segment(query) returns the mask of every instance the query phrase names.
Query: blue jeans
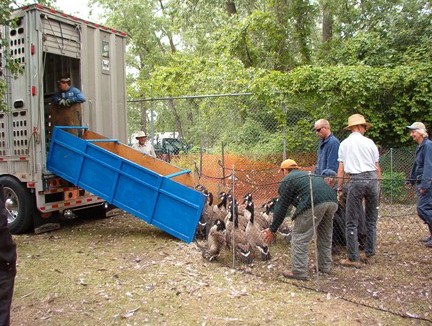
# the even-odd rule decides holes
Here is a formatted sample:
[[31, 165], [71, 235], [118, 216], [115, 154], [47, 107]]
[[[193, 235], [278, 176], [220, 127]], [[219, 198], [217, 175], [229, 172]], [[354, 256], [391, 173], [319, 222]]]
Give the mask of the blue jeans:
[[379, 194], [377, 171], [373, 171], [352, 175], [350, 177], [346, 205], [346, 235], [348, 259], [352, 261], [359, 261], [359, 245], [358, 240], [359, 222], [361, 222], [363, 211], [363, 199], [365, 202], [365, 208], [364, 212], [366, 237], [365, 248], [365, 254], [368, 256], [374, 256], [376, 248], [376, 227], [378, 216]]
[[428, 189], [426, 193], [420, 193], [419, 188], [416, 189], [417, 197], [417, 212], [420, 218], [427, 224], [432, 227], [432, 197], [431, 188]]

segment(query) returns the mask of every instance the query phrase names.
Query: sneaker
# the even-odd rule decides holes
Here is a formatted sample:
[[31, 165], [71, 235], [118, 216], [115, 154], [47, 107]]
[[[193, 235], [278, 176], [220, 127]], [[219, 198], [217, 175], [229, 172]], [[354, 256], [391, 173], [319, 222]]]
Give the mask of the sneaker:
[[370, 256], [367, 255], [363, 253], [361, 253], [360, 256], [360, 261], [366, 264], [374, 264], [376, 261], [376, 259], [374, 255]]
[[308, 280], [308, 277], [306, 276], [302, 276], [294, 273], [290, 271], [285, 271], [281, 273], [285, 278], [298, 280], [302, 280], [304, 281]]
[[362, 263], [359, 261], [352, 261], [348, 259], [342, 259], [341, 261], [340, 259], [340, 264], [345, 267], [349, 267], [360, 268], [362, 267]]
[[425, 242], [425, 246], [428, 247], [432, 248], [432, 238], [427, 242]]
[[422, 242], [425, 242], [426, 243], [432, 240], [432, 236], [430, 235], [423, 237], [419, 240]]

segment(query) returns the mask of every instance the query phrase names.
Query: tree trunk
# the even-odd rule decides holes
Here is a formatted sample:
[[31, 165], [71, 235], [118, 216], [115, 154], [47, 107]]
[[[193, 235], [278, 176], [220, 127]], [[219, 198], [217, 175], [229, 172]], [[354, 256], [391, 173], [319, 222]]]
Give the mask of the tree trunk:
[[322, 29], [322, 42], [325, 43], [331, 39], [332, 38], [333, 24], [333, 19], [331, 11], [328, 7], [327, 4], [324, 4], [322, 10], [322, 18], [323, 22]]
[[235, 7], [235, 2], [232, 0], [227, 0], [225, 4], [225, 5], [227, 12], [228, 16], [231, 16], [237, 14], [236, 5]]

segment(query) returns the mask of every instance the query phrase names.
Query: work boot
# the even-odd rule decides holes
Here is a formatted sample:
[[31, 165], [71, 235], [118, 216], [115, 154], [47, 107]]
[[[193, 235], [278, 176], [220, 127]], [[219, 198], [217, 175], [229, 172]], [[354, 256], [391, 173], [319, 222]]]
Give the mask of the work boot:
[[427, 223], [430, 233], [430, 235], [426, 236], [421, 238], [421, 242], [423, 242], [427, 243], [431, 241], [432, 241], [432, 226], [428, 224]]
[[426, 243], [432, 240], [432, 236], [430, 235], [428, 235], [423, 237], [419, 240], [422, 242]]
[[304, 275], [294, 274], [293, 272], [289, 271], [286, 271], [282, 272], [282, 274], [285, 278], [298, 280], [307, 281], [308, 279], [308, 277]]
[[360, 256], [360, 261], [366, 264], [374, 264], [376, 261], [376, 259], [374, 255], [370, 256], [366, 255], [365, 253], [361, 253]]
[[342, 259], [341, 261], [340, 259], [340, 264], [345, 267], [349, 267], [360, 268], [362, 267], [362, 263], [359, 261], [352, 261], [348, 259]]

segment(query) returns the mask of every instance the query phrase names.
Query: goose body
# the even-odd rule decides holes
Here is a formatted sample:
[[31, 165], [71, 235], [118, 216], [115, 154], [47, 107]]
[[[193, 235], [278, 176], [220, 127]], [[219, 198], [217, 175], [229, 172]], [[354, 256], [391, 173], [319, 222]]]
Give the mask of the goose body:
[[264, 241], [262, 233], [262, 229], [256, 225], [255, 220], [255, 216], [253, 203], [249, 202], [246, 206], [245, 213], [249, 220], [246, 227], [246, 234], [252, 250], [257, 250], [260, 254], [261, 260], [265, 261], [270, 260], [271, 257], [268, 245]]
[[219, 255], [221, 251], [226, 245], [226, 227], [224, 221], [220, 219], [217, 219], [214, 224], [210, 229], [208, 236], [208, 252], [203, 254], [204, 258], [208, 259], [210, 261], [216, 260]]
[[[230, 213], [226, 225], [226, 243], [227, 247], [234, 250], [236, 255], [240, 261], [247, 264], [251, 264], [253, 261], [253, 252], [251, 251], [251, 247], [245, 231], [239, 228], [238, 215], [234, 208], [234, 214]], [[234, 248], [232, 247], [234, 242]]]

